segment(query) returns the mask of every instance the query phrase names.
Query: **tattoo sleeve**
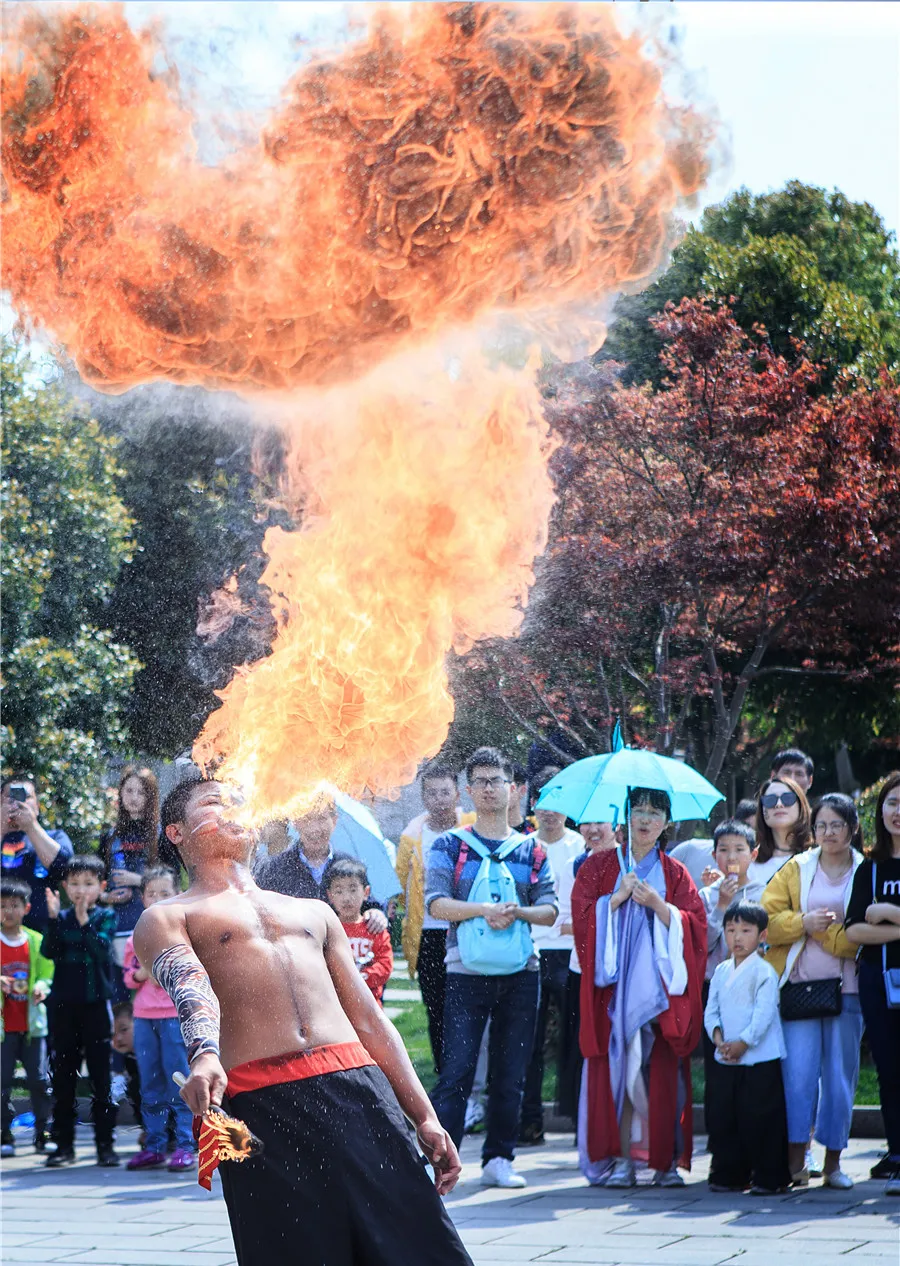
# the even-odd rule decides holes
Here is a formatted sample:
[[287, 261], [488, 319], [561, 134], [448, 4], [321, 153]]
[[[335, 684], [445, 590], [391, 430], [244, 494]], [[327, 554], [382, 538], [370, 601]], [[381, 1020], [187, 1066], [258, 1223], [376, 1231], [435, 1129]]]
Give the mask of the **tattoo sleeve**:
[[176, 1007], [182, 1034], [188, 1053], [189, 1063], [204, 1052], [219, 1055], [220, 1007], [205, 969], [196, 954], [185, 944], [177, 944], [161, 952], [152, 964], [152, 976], [168, 994]]

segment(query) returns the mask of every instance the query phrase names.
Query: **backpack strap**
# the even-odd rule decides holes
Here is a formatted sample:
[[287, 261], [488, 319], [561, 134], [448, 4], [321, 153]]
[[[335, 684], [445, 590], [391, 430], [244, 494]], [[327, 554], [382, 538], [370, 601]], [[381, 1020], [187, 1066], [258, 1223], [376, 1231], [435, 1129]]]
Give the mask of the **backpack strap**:
[[458, 888], [463, 869], [467, 861], [470, 847], [479, 856], [483, 858], [489, 854], [475, 837], [464, 827], [456, 827], [447, 832], [460, 840], [461, 844], [454, 870], [454, 889]]

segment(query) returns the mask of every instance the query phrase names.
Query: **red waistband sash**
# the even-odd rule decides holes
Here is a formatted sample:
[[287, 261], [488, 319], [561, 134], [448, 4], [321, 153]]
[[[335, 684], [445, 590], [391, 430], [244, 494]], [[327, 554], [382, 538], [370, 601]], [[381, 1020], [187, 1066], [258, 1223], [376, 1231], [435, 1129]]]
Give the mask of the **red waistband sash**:
[[278, 1056], [250, 1061], [232, 1068], [228, 1073], [227, 1095], [231, 1097], [246, 1092], [339, 1071], [344, 1071], [374, 1065], [374, 1061], [359, 1041], [320, 1046], [305, 1052], [291, 1052]]

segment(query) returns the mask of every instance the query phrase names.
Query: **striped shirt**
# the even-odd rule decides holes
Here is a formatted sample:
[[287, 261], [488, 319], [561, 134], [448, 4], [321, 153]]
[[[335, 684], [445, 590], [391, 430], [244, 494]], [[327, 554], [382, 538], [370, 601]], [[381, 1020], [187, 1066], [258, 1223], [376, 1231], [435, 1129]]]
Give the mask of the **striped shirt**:
[[[467, 849], [463, 862], [459, 864], [463, 842], [456, 836], [449, 832], [435, 839], [428, 855], [425, 888], [425, 910], [430, 911], [431, 904], [440, 898], [466, 901], [481, 865], [481, 859], [474, 850]], [[557, 909], [554, 878], [546, 850], [533, 835], [521, 836], [521, 844], [504, 860], [515, 881], [519, 904], [523, 907], [546, 905]], [[446, 963], [448, 971], [467, 973], [460, 960], [457, 938], [457, 923], [450, 921], [447, 939]], [[485, 838], [469, 826], [468, 830], [485, 846], [493, 852], [506, 841]], [[529, 969], [538, 970], [538, 957], [534, 955], [527, 965]]]
[[116, 915], [113, 910], [96, 906], [83, 926], [78, 923], [73, 909], [61, 912], [58, 918], [49, 920], [42, 942], [41, 954], [56, 963], [50, 998], [51, 1002], [88, 1003], [111, 1000], [114, 995], [114, 975], [111, 945], [116, 929]]

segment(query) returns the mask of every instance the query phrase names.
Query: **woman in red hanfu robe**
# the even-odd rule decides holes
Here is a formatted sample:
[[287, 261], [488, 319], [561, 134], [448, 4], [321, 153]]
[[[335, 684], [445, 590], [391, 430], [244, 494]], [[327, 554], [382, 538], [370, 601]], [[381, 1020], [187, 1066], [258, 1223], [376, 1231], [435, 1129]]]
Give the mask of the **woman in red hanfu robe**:
[[646, 1161], [655, 1172], [654, 1182], [665, 1187], [684, 1185], [676, 1166], [689, 1168], [692, 1148], [690, 1056], [701, 1035], [703, 1013], [701, 992], [707, 953], [706, 912], [685, 866], [665, 854], [661, 839], [670, 814], [670, 800], [664, 791], [634, 789], [629, 809], [630, 847], [627, 863], [620, 850], [595, 853], [579, 867], [572, 894], [572, 916], [577, 953], [582, 967], [580, 1043], [585, 1060], [579, 1109], [578, 1136], [580, 1166], [591, 1184], [618, 1187], [635, 1186], [635, 1160]]

